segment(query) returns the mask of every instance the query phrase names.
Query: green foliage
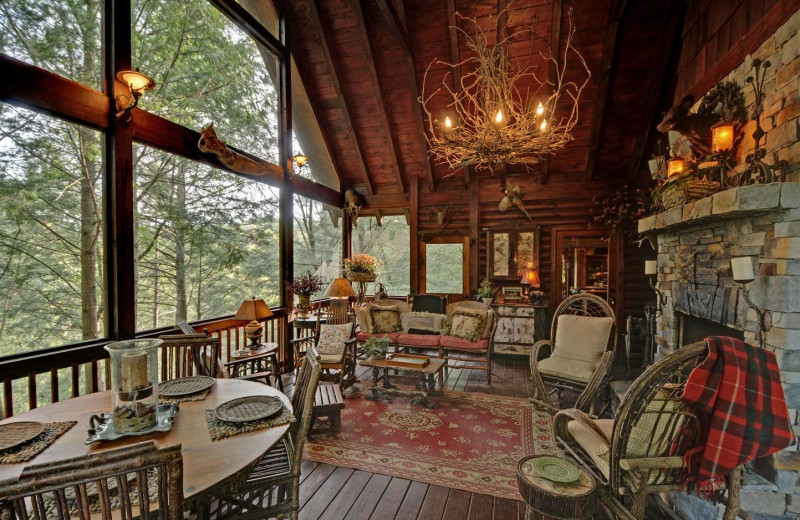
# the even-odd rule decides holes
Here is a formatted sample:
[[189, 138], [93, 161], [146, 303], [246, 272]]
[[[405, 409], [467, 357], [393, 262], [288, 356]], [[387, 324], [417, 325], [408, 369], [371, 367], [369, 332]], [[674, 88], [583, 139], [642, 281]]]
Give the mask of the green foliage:
[[373, 336], [366, 340], [362, 347], [364, 352], [367, 357], [378, 358], [383, 358], [385, 357], [389, 347], [392, 343], [391, 339], [386, 337], [379, 338]]
[[484, 279], [479, 286], [477, 290], [477, 298], [495, 298], [496, 290], [490, 280]]
[[[360, 253], [373, 255], [377, 258], [381, 266], [381, 273], [377, 281], [384, 284], [389, 295], [407, 295], [410, 290], [410, 238], [409, 229], [404, 216], [384, 216], [382, 220], [382, 226], [378, 226], [374, 217], [358, 218], [358, 227], [353, 230], [353, 254]], [[369, 284], [367, 292], [374, 292], [373, 284]]]

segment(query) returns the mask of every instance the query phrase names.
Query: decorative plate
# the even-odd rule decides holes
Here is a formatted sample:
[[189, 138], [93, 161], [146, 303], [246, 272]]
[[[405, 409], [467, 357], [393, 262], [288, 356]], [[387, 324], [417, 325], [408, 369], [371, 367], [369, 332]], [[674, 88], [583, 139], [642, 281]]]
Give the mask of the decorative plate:
[[270, 396], [247, 396], [229, 401], [218, 406], [215, 410], [215, 417], [220, 421], [237, 423], [254, 421], [266, 418], [276, 414], [282, 409], [283, 404], [279, 398]]
[[44, 429], [44, 424], [37, 422], [15, 422], [1, 425], [0, 426], [0, 450], [3, 450], [14, 447], [31, 440], [40, 434]]
[[215, 384], [215, 379], [208, 376], [192, 376], [169, 380], [159, 384], [159, 395], [165, 397], [179, 397], [198, 393], [208, 389]]
[[555, 482], [566, 483], [577, 481], [580, 476], [580, 472], [578, 468], [570, 462], [560, 458], [547, 456], [537, 458], [531, 461], [531, 468], [542, 477]]

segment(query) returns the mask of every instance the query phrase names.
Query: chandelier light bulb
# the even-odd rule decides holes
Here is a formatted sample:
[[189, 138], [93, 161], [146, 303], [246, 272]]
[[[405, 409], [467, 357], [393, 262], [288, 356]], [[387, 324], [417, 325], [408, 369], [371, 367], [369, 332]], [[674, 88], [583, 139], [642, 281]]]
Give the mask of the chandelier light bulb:
[[503, 121], [503, 116], [502, 109], [498, 109], [498, 110], [495, 117], [495, 121], [497, 124], [501, 124]]
[[444, 125], [447, 130], [448, 128], [448, 130], [452, 128], [452, 122], [450, 118], [446, 116]]
[[547, 127], [547, 120], [542, 120], [542, 121], [540, 124], [540, 129], [541, 131], [545, 131]]
[[543, 115], [544, 111], [544, 108], [542, 103], [541, 100], [538, 104], [536, 111], [536, 114], [539, 115]]

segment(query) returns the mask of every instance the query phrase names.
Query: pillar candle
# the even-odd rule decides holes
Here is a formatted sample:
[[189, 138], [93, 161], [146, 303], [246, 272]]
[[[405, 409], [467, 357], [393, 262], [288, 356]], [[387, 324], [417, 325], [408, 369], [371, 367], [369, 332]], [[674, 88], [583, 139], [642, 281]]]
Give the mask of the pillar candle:
[[657, 273], [657, 260], [646, 260], [645, 263], [645, 275], [656, 275]]
[[731, 259], [731, 264], [733, 275], [733, 279], [738, 282], [747, 283], [754, 280], [754, 272], [751, 257], [736, 257]]
[[149, 386], [148, 373], [148, 354], [145, 352], [124, 353], [121, 358], [121, 391], [126, 393], [145, 388]]

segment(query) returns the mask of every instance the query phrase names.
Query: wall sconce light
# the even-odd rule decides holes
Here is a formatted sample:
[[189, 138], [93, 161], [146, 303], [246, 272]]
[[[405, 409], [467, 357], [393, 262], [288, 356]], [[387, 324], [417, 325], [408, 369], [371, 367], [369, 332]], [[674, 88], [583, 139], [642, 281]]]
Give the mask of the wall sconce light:
[[301, 151], [292, 156], [289, 161], [289, 165], [290, 179], [294, 177], [295, 175], [303, 173], [305, 168], [308, 166], [308, 158]]
[[656, 294], [657, 298], [657, 308], [659, 312], [666, 303], [666, 296], [662, 294], [660, 290], [658, 289], [655, 281], [658, 273], [657, 260], [645, 260], [645, 273], [649, 278], [650, 285]]
[[746, 257], [735, 257], [731, 258], [731, 266], [733, 279], [742, 286], [743, 295], [748, 306], [756, 312], [758, 328], [757, 339], [760, 347], [764, 348], [764, 312], [751, 301], [748, 285], [755, 279], [752, 258], [748, 256]]
[[666, 158], [669, 150], [662, 147], [663, 144], [660, 140], [657, 147], [657, 151], [648, 162], [648, 166], [651, 174], [651, 178], [660, 184], [667, 179]]
[[146, 90], [151, 90], [155, 88], [156, 84], [154, 80], [137, 70], [127, 70], [118, 72], [116, 78], [121, 82], [128, 86], [130, 92], [130, 96], [122, 94], [116, 96], [115, 100], [118, 111], [116, 115], [117, 119], [121, 119], [124, 123], [129, 123], [132, 117], [131, 110], [138, 105], [138, 100]]
[[722, 121], [711, 127], [712, 139], [712, 143], [711, 150], [712, 154], [728, 153], [732, 151], [734, 142], [734, 127], [733, 123]]
[[668, 180], [683, 174], [685, 169], [685, 162], [683, 157], [678, 156], [670, 158], [667, 162], [667, 176]]

